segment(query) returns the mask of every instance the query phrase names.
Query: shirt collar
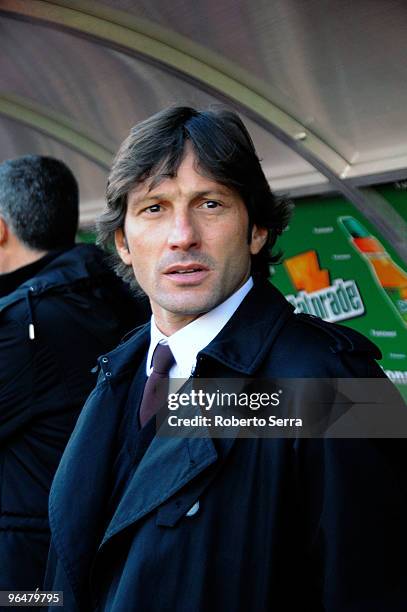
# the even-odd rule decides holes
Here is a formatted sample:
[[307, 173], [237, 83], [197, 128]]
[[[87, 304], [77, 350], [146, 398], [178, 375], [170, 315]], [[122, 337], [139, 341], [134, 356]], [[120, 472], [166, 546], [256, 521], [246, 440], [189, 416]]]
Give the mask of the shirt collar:
[[168, 344], [174, 356], [176, 362], [169, 373], [171, 378], [188, 378], [195, 366], [197, 354], [215, 338], [232, 316], [253, 286], [253, 280], [251, 276], [244, 285], [223, 302], [210, 311], [204, 314], [168, 337], [163, 334], [157, 327], [153, 315], [151, 319], [151, 340], [147, 358], [147, 375], [151, 374], [151, 364], [154, 351], [158, 343]]

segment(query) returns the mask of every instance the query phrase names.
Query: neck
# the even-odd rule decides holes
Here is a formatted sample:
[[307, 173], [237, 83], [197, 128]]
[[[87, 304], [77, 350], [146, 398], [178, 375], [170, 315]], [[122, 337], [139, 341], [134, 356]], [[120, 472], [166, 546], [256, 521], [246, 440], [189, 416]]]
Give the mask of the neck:
[[[158, 316], [154, 313], [155, 324], [161, 333], [168, 337], [198, 318], [204, 313], [197, 314], [197, 315], [173, 316]], [[173, 313], [167, 313], [167, 315], [171, 315]]]

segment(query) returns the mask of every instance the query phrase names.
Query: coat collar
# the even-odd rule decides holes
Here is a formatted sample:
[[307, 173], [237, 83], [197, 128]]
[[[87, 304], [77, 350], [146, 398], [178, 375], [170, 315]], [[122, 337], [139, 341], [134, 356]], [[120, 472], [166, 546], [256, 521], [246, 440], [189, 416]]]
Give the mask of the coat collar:
[[145, 356], [150, 338], [150, 323], [146, 323], [129, 333], [122, 342], [114, 349], [105, 355], [101, 355], [98, 359], [99, 364], [105, 376], [105, 379], [114, 384], [116, 380], [120, 378], [124, 375], [133, 373], [138, 364]]
[[287, 319], [292, 315], [294, 308], [270, 282], [257, 282], [218, 336], [202, 351], [200, 355], [207, 355], [242, 374], [253, 375], [263, 361], [277, 337], [279, 331]]
[[[292, 305], [288, 303], [280, 292], [268, 282], [260, 282], [255, 284], [223, 329], [207, 347], [201, 351], [198, 357], [208, 356], [220, 362], [235, 371], [244, 375], [252, 375], [263, 361], [269, 351], [285, 321], [291, 316], [294, 309]], [[112, 382], [117, 377], [129, 370], [140, 350], [144, 350], [149, 338], [150, 322], [137, 329], [128, 340], [106, 355], [99, 358], [102, 369], [109, 372], [108, 376]]]

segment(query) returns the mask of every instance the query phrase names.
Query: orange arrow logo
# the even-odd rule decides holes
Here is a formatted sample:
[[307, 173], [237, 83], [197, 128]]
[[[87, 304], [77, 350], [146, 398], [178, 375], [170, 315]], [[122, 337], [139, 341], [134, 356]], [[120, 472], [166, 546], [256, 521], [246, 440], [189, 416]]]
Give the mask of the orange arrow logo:
[[297, 291], [304, 290], [308, 293], [330, 286], [330, 278], [329, 271], [320, 268], [318, 257], [315, 250], [310, 250], [285, 260], [284, 265], [288, 273], [293, 284]]

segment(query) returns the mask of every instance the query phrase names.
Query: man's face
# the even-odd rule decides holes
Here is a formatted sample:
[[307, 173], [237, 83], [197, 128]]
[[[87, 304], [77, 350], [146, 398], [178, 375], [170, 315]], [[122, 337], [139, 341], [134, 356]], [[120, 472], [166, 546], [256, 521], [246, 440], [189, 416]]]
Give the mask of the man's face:
[[128, 203], [124, 229], [116, 231], [116, 246], [119, 254], [124, 263], [132, 266], [137, 282], [148, 296], [157, 325], [162, 332], [169, 335], [204, 313], [209, 311], [226, 299], [247, 280], [250, 273], [250, 256], [259, 252], [267, 239], [267, 229], [253, 227], [250, 245], [248, 242], [248, 213], [242, 200], [236, 192], [198, 173], [195, 157], [191, 149], [187, 148], [185, 156], [175, 177], [166, 179], [149, 191], [150, 180], [138, 186], [128, 193]]

